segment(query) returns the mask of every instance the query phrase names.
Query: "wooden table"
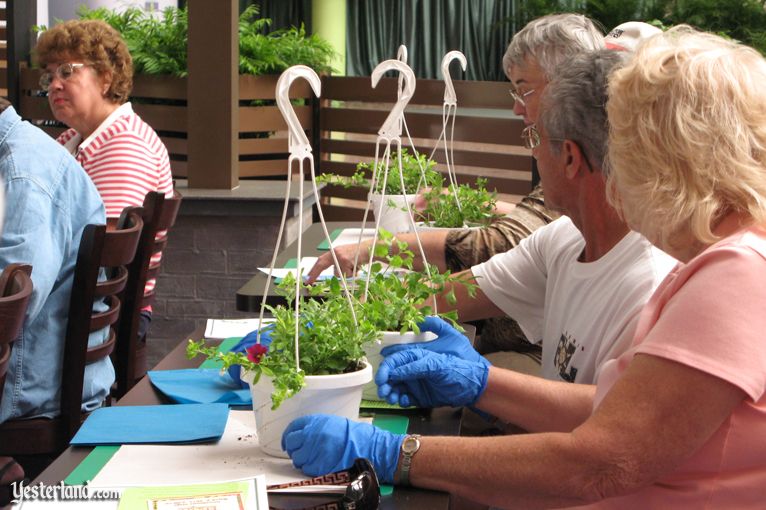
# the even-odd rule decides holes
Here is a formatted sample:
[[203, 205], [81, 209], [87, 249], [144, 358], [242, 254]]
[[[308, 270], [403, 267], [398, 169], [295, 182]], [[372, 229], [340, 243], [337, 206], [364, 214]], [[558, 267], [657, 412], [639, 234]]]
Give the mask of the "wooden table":
[[[426, 435], [458, 435], [460, 431], [461, 410], [447, 408], [430, 410], [405, 411], [410, 420], [408, 432]], [[393, 494], [382, 498], [380, 508], [385, 510], [402, 509], [449, 509], [449, 497], [447, 493], [407, 487], [396, 487]], [[65, 479], [71, 472], [92, 451], [91, 447], [68, 447], [33, 483], [56, 484]], [[115, 405], [149, 405], [165, 404], [172, 403], [150, 384], [148, 377], [144, 378]], [[185, 339], [157, 365], [153, 370], [165, 370], [197, 367], [202, 362], [202, 358], [187, 359], [185, 353], [187, 343]], [[269, 499], [272, 504], [285, 508], [300, 508], [314, 505], [331, 500], [331, 498], [318, 496], [270, 495]], [[190, 334], [188, 338], [202, 338], [205, 330], [202, 326]], [[468, 338], [475, 334], [475, 328], [466, 325]], [[386, 410], [386, 414], [398, 412]]]
[[[250, 280], [236, 292], [236, 310], [247, 312], [259, 312], [265, 285], [269, 276], [259, 271]], [[321, 224], [315, 222], [304, 233], [302, 237], [302, 257], [315, 257], [327, 252], [316, 249], [325, 238]], [[288, 260], [297, 257], [297, 239], [279, 253], [276, 260], [276, 267], [284, 267]], [[285, 305], [285, 300], [274, 292], [275, 286], [273, 277], [268, 295], [267, 302], [270, 306]], [[327, 222], [327, 228], [330, 235], [337, 228], [359, 228], [359, 222]]]

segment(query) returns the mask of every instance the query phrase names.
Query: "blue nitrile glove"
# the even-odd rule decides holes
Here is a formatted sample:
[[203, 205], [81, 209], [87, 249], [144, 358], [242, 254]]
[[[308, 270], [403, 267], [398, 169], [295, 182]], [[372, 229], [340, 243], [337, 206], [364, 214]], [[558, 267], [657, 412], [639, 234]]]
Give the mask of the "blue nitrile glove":
[[288, 425], [282, 436], [281, 445], [291, 458], [294, 466], [309, 476], [319, 476], [351, 467], [357, 458], [366, 458], [372, 463], [380, 481], [384, 483], [392, 483], [398, 461], [401, 444], [406, 436], [391, 433], [367, 423], [360, 423], [334, 415], [316, 414], [297, 418]]
[[385, 357], [404, 350], [415, 348], [419, 348], [438, 353], [451, 355], [467, 361], [481, 363], [487, 366], [491, 365], [489, 361], [477, 352], [466, 337], [444, 320], [436, 316], [427, 316], [419, 326], [422, 331], [428, 331], [436, 334], [438, 338], [433, 341], [391, 345], [381, 350], [381, 354]]
[[375, 377], [379, 396], [386, 399], [391, 404], [399, 404], [404, 407], [414, 405], [420, 407], [458, 406], [474, 405], [486, 388], [489, 370], [489, 364], [464, 360], [452, 355], [437, 353], [418, 348], [401, 351], [388, 356], [381, 363]]
[[[258, 330], [254, 330], [242, 338], [229, 352], [246, 352], [246, 350], [257, 343], [257, 336]], [[233, 365], [229, 367], [228, 372], [231, 378], [240, 385], [242, 389], [249, 388], [249, 384], [241, 380], [241, 365]], [[260, 337], [260, 343], [265, 347], [269, 347], [271, 340], [271, 333], [274, 329], [274, 324], [269, 324], [261, 330]]]

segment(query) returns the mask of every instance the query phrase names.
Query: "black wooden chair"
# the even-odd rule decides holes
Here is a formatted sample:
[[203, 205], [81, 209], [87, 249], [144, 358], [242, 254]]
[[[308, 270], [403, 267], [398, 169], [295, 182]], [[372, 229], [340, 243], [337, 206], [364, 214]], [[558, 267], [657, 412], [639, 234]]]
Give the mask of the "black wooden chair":
[[[128, 208], [123, 213], [126, 217], [123, 228], [107, 231], [106, 225], [87, 225], [83, 232], [78, 253], [70, 302], [63, 358], [63, 371], [60, 396], [60, 415], [52, 419], [42, 418], [8, 420], [0, 425], [0, 455], [19, 456], [56, 456], [64, 450], [86, 416], [81, 410], [85, 366], [110, 355], [116, 341], [115, 327], [120, 313], [120, 301], [118, 296], [124, 288], [128, 278], [127, 264], [133, 261], [143, 225], [140, 208]], [[88, 347], [89, 334], [109, 326], [109, 335], [105, 343], [92, 347]], [[95, 312], [92, 305], [96, 299], [103, 299], [109, 308], [103, 312]], [[99, 281], [101, 268], [105, 269], [107, 279]]]
[[31, 277], [32, 266], [22, 264], [8, 264], [0, 276], [0, 401], [2, 397], [2, 392], [12, 349], [12, 343], [18, 338], [25, 319], [27, 308], [33, 288]]
[[152, 257], [167, 246], [169, 231], [175, 223], [182, 196], [175, 190], [172, 198], [166, 198], [159, 192], [150, 192], [146, 195], [143, 205], [143, 215], [144, 227], [134, 260], [128, 268], [129, 272], [128, 280], [123, 296], [123, 310], [117, 334], [117, 345], [112, 357], [115, 366], [116, 378], [116, 386], [111, 395], [118, 399], [128, 392], [147, 372], [146, 350], [146, 338], [139, 338], [139, 326], [141, 310], [150, 305], [155, 297], [154, 288], [147, 294], [145, 290], [147, 280], [156, 279], [160, 271], [161, 261], [152, 262]]

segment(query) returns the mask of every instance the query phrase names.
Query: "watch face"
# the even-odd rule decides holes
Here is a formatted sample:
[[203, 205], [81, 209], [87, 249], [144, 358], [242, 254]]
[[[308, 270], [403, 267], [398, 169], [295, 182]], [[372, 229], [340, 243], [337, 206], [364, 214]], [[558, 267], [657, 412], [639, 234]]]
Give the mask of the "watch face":
[[408, 453], [413, 453], [417, 451], [420, 445], [418, 438], [410, 436], [405, 438], [402, 444], [402, 448], [403, 452]]

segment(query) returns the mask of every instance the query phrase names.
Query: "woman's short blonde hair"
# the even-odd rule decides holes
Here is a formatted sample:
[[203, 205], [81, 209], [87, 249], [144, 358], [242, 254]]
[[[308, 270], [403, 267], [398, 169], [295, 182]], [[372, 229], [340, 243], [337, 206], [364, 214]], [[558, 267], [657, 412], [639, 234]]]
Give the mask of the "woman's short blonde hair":
[[40, 66], [44, 67], [52, 63], [60, 63], [79, 60], [92, 66], [100, 77], [111, 76], [111, 83], [105, 97], [113, 102], [120, 104], [126, 102], [132, 88], [133, 69], [131, 56], [124, 41], [115, 29], [101, 20], [73, 20], [61, 23], [43, 32], [39, 38], [34, 52]]
[[745, 213], [757, 224], [766, 220], [766, 60], [753, 49], [711, 34], [697, 32], [686, 25], [649, 39], [640, 46], [633, 60], [610, 77], [608, 109], [610, 128], [607, 169], [611, 202], [624, 214], [629, 225], [661, 246], [682, 247], [695, 242], [707, 244], [719, 240], [712, 230], [723, 216], [732, 212]]

